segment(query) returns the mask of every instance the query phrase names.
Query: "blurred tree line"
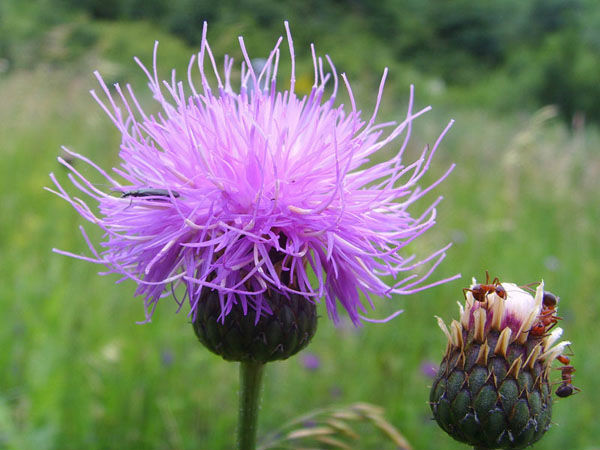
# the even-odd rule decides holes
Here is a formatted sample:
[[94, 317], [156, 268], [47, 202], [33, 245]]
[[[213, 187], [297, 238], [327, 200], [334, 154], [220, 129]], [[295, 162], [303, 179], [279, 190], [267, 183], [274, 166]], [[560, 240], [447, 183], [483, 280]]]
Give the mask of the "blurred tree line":
[[[0, 57], [18, 67], [17, 59], [25, 44], [34, 53], [31, 43], [56, 25], [82, 15], [90, 20], [148, 20], [192, 44], [200, 43], [202, 22], [239, 25], [246, 29], [275, 30], [280, 34], [282, 19], [289, 19], [294, 26], [294, 37], [302, 46], [320, 36], [329, 36], [341, 30], [340, 46], [344, 46], [345, 36], [366, 40], [372, 48], [386, 48], [385, 55], [412, 67], [423, 76], [436, 78], [468, 102], [469, 98], [491, 100], [492, 106], [517, 108], [556, 104], [568, 120], [578, 112], [595, 121], [600, 120], [600, 6], [597, 0], [457, 0], [383, 0], [376, 2], [368, 0], [239, 0], [1, 0], [0, 5]], [[81, 50], [93, 43], [93, 37], [82, 26], [76, 39]], [[468, 93], [487, 91], [483, 96]], [[494, 90], [499, 92], [494, 106]], [[507, 88], [514, 94], [506, 96]]]

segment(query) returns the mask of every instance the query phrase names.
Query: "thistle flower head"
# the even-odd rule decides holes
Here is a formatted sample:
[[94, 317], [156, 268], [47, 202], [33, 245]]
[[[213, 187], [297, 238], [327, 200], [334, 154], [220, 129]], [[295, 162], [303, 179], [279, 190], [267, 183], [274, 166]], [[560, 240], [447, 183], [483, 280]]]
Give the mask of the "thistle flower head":
[[[64, 150], [97, 170], [111, 187], [108, 192], [99, 189], [65, 159], [59, 159], [70, 171], [70, 181], [91, 199], [91, 204], [68, 193], [54, 177], [55, 193], [70, 203], [84, 218], [103, 229], [106, 235], [98, 250], [82, 231], [94, 256], [89, 257], [57, 251], [106, 266], [109, 273], [117, 273], [138, 283], [136, 294], [145, 296], [146, 320], [150, 320], [160, 298], [173, 292], [180, 307], [187, 302], [194, 317], [203, 298], [216, 296], [219, 322], [223, 322], [235, 307], [255, 313], [256, 321], [274, 312], [267, 298], [274, 291], [286, 297], [297, 295], [310, 305], [324, 297], [329, 316], [337, 322], [341, 306], [357, 326], [365, 318], [374, 296], [412, 293], [447, 280], [427, 282], [429, 276], [445, 255], [445, 247], [421, 259], [406, 253], [404, 247], [435, 225], [437, 198], [416, 217], [408, 209], [446, 177], [452, 168], [424, 189], [418, 186], [450, 124], [430, 147], [425, 145], [417, 161], [406, 163], [401, 159], [409, 141], [413, 121], [430, 108], [414, 111], [412, 87], [406, 117], [401, 122], [375, 123], [387, 70], [384, 74], [373, 114], [365, 118], [358, 109], [345, 74], [338, 75], [329, 57], [319, 58], [311, 45], [315, 82], [307, 96], [295, 92], [295, 60], [291, 36], [286, 22], [287, 41], [291, 57], [291, 76], [288, 89], [278, 90], [276, 82], [283, 38], [279, 39], [259, 71], [255, 71], [242, 39], [238, 39], [243, 57], [240, 89], [233, 88], [233, 59], [226, 56], [220, 71], [206, 37], [206, 23], [199, 53], [190, 59], [186, 88], [173, 71], [171, 81], [158, 80], [156, 46], [151, 70], [135, 59], [148, 76], [150, 89], [161, 110], [153, 115], [144, 111], [130, 86], [109, 88], [96, 72], [104, 97], [91, 93], [121, 133], [120, 163], [112, 176], [83, 155]], [[350, 99], [350, 107], [336, 104], [336, 97], [343, 84]], [[378, 163], [383, 146], [395, 149], [393, 158]], [[209, 78], [216, 78], [216, 86], [210, 86]]]
[[434, 417], [440, 426], [455, 439], [481, 448], [523, 448], [540, 439], [551, 424], [552, 394], [549, 381], [552, 363], [557, 358], [564, 363], [566, 357], [562, 354], [570, 343], [566, 341], [558, 342], [563, 330], [555, 326], [559, 319], [556, 313], [556, 303], [552, 307], [544, 300], [551, 294], [544, 291], [544, 282], [539, 283], [534, 296], [513, 283], [501, 283], [496, 278], [490, 285], [489, 276], [485, 284], [477, 284], [474, 279], [470, 288], [465, 289], [465, 305], [459, 303], [460, 320], [453, 320], [448, 328], [441, 318], [437, 318], [439, 326], [448, 339], [445, 355], [431, 389], [430, 402]]

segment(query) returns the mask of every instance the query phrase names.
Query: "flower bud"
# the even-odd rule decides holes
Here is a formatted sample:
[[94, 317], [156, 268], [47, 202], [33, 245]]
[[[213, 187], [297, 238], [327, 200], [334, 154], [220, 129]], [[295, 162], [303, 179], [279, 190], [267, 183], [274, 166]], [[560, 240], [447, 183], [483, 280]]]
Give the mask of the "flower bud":
[[539, 284], [534, 297], [513, 283], [500, 283], [497, 279], [491, 284], [474, 284], [465, 291], [465, 306], [459, 303], [460, 321], [453, 320], [449, 327], [438, 317], [438, 324], [448, 339], [446, 351], [430, 392], [430, 404], [436, 422], [454, 439], [478, 447], [491, 448], [523, 448], [539, 440], [551, 425], [552, 395], [549, 378], [552, 361], [560, 355], [569, 342], [555, 344], [563, 330], [555, 327], [557, 321], [555, 305], [550, 309], [542, 308], [543, 282]]
[[253, 362], [264, 363], [288, 358], [307, 346], [316, 332], [317, 322], [316, 305], [299, 294], [286, 294], [273, 290], [263, 294], [263, 302], [267, 302], [272, 314], [264, 313], [256, 320], [256, 309], [250, 308], [244, 311], [240, 302], [234, 305], [230, 313], [221, 321], [221, 306], [218, 291], [214, 290], [204, 289], [197, 307], [196, 316], [193, 322], [195, 332], [201, 343], [211, 351], [230, 361]]

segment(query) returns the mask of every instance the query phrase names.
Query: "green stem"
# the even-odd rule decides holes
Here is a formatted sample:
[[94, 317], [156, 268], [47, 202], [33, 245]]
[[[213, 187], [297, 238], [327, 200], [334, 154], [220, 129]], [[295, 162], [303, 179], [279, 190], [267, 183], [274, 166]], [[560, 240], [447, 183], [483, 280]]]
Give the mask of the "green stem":
[[238, 450], [255, 450], [256, 446], [256, 440], [258, 409], [261, 383], [264, 370], [264, 363], [248, 362], [240, 362], [240, 388], [239, 405], [238, 428]]

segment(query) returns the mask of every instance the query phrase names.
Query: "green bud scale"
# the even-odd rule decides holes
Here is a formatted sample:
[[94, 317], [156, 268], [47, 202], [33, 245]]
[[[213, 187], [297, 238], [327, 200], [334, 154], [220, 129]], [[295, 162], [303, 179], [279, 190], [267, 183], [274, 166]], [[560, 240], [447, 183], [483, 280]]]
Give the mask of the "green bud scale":
[[[559, 328], [547, 333], [556, 323], [542, 314], [543, 282], [538, 287], [535, 298], [513, 283], [502, 283], [502, 288], [485, 293], [481, 301], [475, 300], [472, 290], [466, 290], [466, 305], [459, 304], [461, 316], [460, 321], [452, 320], [449, 329], [439, 317], [438, 324], [448, 339], [446, 351], [430, 392], [430, 404], [435, 419], [442, 429], [455, 439], [480, 448], [523, 448], [539, 440], [551, 424], [552, 398], [549, 377], [552, 362], [569, 343], [565, 341], [554, 345], [563, 331]], [[540, 321], [547, 323], [540, 334], [531, 332]]]

